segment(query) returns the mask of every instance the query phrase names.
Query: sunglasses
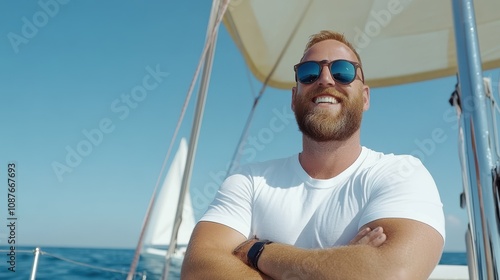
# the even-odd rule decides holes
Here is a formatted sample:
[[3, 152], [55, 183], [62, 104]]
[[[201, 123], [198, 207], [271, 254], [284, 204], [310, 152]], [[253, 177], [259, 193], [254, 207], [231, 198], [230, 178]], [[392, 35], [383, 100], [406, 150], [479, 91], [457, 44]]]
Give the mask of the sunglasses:
[[[334, 81], [344, 85], [347, 85], [353, 82], [356, 78], [357, 67], [362, 71], [361, 67], [359, 63], [353, 62], [346, 60], [335, 60], [330, 62], [324, 61], [307, 61], [299, 63], [294, 66], [295, 76], [295, 80], [303, 84], [310, 84], [315, 82], [320, 76], [323, 69], [324, 65], [327, 65]], [[364, 84], [364, 80], [362, 79], [362, 80]]]

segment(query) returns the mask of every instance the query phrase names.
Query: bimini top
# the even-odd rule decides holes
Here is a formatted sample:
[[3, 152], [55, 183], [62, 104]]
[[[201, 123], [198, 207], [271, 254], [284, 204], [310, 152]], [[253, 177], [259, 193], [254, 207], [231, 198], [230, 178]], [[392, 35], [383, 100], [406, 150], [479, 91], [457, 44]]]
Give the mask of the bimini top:
[[[273, 73], [268, 82], [271, 87], [290, 89], [294, 84], [293, 65], [297, 63], [301, 57], [306, 43], [310, 35], [326, 29], [334, 30], [343, 33], [354, 44], [361, 56], [368, 86], [378, 87], [419, 81], [453, 75], [457, 72], [457, 63], [451, 1], [419, 0], [352, 0], [348, 1], [340, 0], [278, 0], [274, 1], [260, 0], [232, 0], [224, 17], [224, 23], [235, 42], [242, 52], [249, 67], [255, 76], [263, 82]], [[475, 0], [474, 4], [480, 48], [484, 70], [500, 67], [500, 0]]]

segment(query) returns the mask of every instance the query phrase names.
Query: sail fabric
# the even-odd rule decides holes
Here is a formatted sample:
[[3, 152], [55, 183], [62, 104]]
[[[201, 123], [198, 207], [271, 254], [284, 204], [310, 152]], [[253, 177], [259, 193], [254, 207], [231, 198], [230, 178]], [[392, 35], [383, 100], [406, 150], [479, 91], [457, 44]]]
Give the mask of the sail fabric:
[[[169, 170], [166, 176], [161, 189], [157, 197], [149, 225], [144, 242], [145, 246], [156, 245], [169, 245], [171, 239], [177, 208], [187, 155], [188, 150], [186, 140], [182, 137], [178, 150], [175, 155]], [[188, 244], [192, 231], [195, 225], [194, 213], [189, 193], [185, 198], [182, 222], [178, 232], [177, 241], [177, 245], [184, 245]]]
[[[353, 44], [361, 56], [367, 84], [373, 87], [387, 86], [431, 79], [453, 75], [458, 71], [456, 53], [451, 0], [319, 0], [278, 0], [274, 1], [260, 0], [232, 0], [224, 17], [224, 25], [239, 48], [253, 74], [262, 82], [272, 73], [267, 85], [278, 88], [289, 89], [295, 85], [293, 67], [302, 56], [307, 39], [311, 35], [325, 29], [333, 30], [343, 33]], [[500, 0], [474, 0], [474, 5], [483, 70], [500, 67]]]

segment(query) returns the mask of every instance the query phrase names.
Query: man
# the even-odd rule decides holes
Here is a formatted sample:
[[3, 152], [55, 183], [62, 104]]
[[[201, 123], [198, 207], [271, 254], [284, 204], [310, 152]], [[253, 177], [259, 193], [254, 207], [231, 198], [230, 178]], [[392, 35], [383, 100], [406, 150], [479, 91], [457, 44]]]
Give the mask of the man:
[[370, 94], [368, 86], [364, 84], [364, 77], [359, 56], [350, 43], [339, 33], [323, 31], [311, 37], [300, 63], [294, 67], [297, 83], [292, 90], [292, 108], [303, 136], [303, 152], [291, 157], [246, 166], [225, 180], [212, 204], [193, 232], [181, 272], [181, 279], [427, 279], [440, 259], [444, 242], [444, 218], [440, 197], [432, 177], [419, 160], [410, 156], [385, 155], [360, 146], [360, 127], [363, 112], [369, 108]]

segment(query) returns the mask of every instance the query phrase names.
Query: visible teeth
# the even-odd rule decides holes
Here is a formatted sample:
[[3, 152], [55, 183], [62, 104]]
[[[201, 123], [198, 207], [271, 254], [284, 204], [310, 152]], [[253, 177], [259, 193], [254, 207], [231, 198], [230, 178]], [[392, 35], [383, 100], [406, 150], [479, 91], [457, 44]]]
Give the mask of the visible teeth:
[[319, 96], [321, 97], [317, 97], [314, 101], [316, 104], [321, 103], [326, 103], [337, 104], [338, 102], [334, 97], [328, 96]]

